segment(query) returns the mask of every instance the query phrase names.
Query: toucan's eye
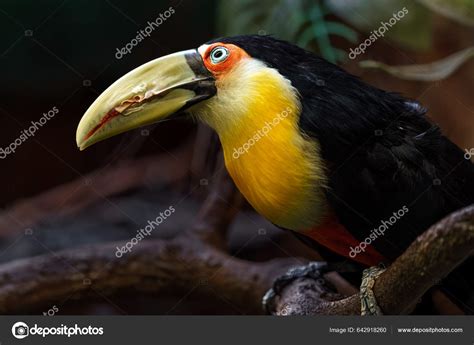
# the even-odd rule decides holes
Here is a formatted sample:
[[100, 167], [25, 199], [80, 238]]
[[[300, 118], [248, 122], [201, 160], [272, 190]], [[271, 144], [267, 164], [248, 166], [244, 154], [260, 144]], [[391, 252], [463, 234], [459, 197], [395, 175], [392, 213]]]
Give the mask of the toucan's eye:
[[228, 57], [230, 53], [228, 49], [224, 47], [220, 46], [215, 48], [211, 51], [210, 56], [211, 62], [214, 64], [218, 64], [226, 60]]

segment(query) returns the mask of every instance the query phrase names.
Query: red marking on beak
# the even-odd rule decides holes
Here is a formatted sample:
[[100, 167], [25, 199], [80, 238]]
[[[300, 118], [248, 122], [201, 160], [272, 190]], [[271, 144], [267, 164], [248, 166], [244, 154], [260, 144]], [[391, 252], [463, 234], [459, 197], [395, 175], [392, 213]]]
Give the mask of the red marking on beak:
[[144, 96], [140, 95], [135, 95], [133, 98], [123, 101], [120, 106], [115, 107], [109, 111], [93, 129], [89, 131], [85, 138], [82, 140], [84, 141], [88, 139], [108, 122], [119, 115], [128, 108], [133, 105], [141, 103], [145, 98]]
[[84, 141], [88, 139], [101, 128], [108, 122], [118, 115], [120, 115], [120, 112], [115, 109], [117, 108], [114, 108], [108, 112], [94, 128], [89, 131], [83, 140]]

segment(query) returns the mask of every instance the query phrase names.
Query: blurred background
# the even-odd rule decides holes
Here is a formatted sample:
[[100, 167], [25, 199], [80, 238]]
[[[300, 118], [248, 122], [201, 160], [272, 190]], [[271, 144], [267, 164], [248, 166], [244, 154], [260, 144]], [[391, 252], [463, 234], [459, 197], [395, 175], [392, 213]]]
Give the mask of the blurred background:
[[[0, 62], [2, 95], [0, 99], [0, 148], [6, 148], [45, 113], [56, 108], [58, 113], [11, 153], [0, 159], [2, 188], [0, 195], [0, 261], [7, 262], [18, 258], [54, 252], [65, 248], [108, 241], [126, 240], [149, 219], [172, 204], [179, 204], [182, 213], [163, 225], [155, 236], [171, 236], [191, 224], [211, 178], [208, 154], [209, 130], [190, 121], [178, 120], [142, 129], [110, 139], [81, 153], [75, 146], [75, 130], [81, 116], [98, 95], [117, 78], [147, 61], [173, 52], [196, 47], [215, 37], [242, 34], [270, 34], [297, 44], [319, 54], [375, 86], [402, 94], [418, 101], [429, 109], [429, 115], [455, 143], [467, 151], [474, 145], [474, 1], [470, 0], [312, 0], [221, 0], [199, 1], [56, 0], [34, 1], [0, 0]], [[230, 242], [234, 250], [253, 239], [238, 255], [255, 261], [278, 256], [311, 256], [304, 247], [263, 220], [247, 206], [235, 222]], [[239, 313], [238, 309], [223, 302], [220, 306], [207, 307], [193, 301], [193, 297], [178, 305], [173, 297], [153, 304], [123, 297], [111, 303], [98, 300], [89, 306], [75, 305], [72, 295], [70, 301], [58, 301], [59, 313]], [[176, 11], [126, 54], [117, 58], [117, 51], [137, 36], [138, 32], [171, 7]], [[405, 7], [408, 13], [352, 60], [349, 55], [377, 29]], [[266, 228], [266, 236], [255, 237], [258, 229]]]

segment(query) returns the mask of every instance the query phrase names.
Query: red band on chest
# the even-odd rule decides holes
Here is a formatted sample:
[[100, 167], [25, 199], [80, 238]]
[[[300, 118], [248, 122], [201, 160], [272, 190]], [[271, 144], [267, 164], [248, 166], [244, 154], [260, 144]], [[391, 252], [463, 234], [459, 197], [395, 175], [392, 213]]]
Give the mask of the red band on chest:
[[316, 241], [320, 244], [338, 254], [348, 258], [351, 260], [370, 266], [377, 265], [386, 260], [372, 245], [360, 241], [353, 237], [351, 233], [333, 217], [330, 217], [321, 225], [302, 234]]

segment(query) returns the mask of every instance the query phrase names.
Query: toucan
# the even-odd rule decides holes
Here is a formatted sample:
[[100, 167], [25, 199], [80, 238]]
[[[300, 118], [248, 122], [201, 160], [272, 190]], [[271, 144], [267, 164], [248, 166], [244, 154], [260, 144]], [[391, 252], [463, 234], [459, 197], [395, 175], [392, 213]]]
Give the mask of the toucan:
[[[82, 117], [77, 129], [76, 142], [81, 150], [117, 134], [183, 114], [202, 121], [216, 131], [222, 145], [226, 168], [239, 190], [256, 211], [277, 226], [291, 231], [316, 247], [365, 267], [390, 264], [423, 232], [446, 215], [474, 202], [474, 168], [461, 149], [451, 142], [426, 116], [427, 110], [417, 102], [372, 86], [313, 53], [287, 42], [265, 35], [244, 35], [215, 39], [197, 48], [157, 58], [138, 67], [116, 81], [99, 96]], [[474, 313], [474, 263], [471, 256], [443, 280], [441, 290], [465, 313]]]

